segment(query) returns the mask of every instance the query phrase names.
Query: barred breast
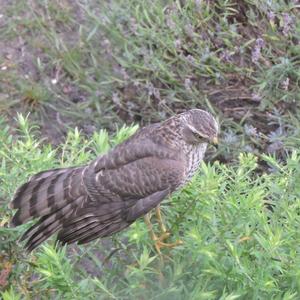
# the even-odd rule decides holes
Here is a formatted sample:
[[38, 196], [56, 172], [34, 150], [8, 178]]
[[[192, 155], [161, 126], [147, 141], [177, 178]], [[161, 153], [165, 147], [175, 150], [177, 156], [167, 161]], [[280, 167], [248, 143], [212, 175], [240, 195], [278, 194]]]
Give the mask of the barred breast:
[[185, 148], [186, 158], [186, 166], [184, 179], [182, 185], [181, 183], [181, 187], [191, 180], [197, 171], [204, 156], [207, 146], [206, 142], [195, 146], [194, 145], [190, 146], [186, 149]]

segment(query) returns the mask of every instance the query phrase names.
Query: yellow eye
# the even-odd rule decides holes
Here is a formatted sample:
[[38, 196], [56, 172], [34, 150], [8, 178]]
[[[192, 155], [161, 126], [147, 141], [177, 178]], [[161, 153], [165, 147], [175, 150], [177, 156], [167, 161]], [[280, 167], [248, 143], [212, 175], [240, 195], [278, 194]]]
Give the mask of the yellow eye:
[[199, 139], [203, 139], [203, 136], [198, 133], [194, 132], [196, 133], [194, 133], [197, 138]]
[[198, 132], [194, 132], [194, 134], [198, 141], [200, 141], [204, 143], [209, 143], [209, 141], [208, 137], [204, 136], [203, 136], [199, 133]]

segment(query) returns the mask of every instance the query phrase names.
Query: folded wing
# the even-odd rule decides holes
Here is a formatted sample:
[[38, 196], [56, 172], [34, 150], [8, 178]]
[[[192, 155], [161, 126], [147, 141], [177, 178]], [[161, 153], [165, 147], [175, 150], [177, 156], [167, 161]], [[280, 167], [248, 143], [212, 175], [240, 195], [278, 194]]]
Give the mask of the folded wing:
[[35, 218], [39, 219], [36, 224], [27, 230], [21, 239], [27, 239], [26, 248], [31, 251], [53, 234], [58, 231], [58, 240], [64, 243], [85, 243], [100, 237], [108, 236], [125, 228], [137, 219], [159, 204], [163, 199], [180, 185], [183, 176], [184, 164], [179, 153], [169, 149], [155, 145], [150, 141], [139, 148], [135, 143], [135, 138], [123, 145], [117, 147], [109, 153], [86, 166], [82, 167], [59, 169], [42, 172], [34, 176], [18, 189], [11, 204], [12, 208], [18, 209], [12, 220], [12, 225], [17, 226]]

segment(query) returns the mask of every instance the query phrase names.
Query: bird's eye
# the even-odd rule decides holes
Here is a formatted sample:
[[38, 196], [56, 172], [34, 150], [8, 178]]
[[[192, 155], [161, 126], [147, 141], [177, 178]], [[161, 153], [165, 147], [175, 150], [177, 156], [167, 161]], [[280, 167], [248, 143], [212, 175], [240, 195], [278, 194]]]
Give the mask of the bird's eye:
[[208, 137], [204, 136], [197, 132], [194, 132], [194, 134], [197, 140], [202, 143], [209, 143], [209, 141]]
[[194, 133], [198, 140], [199, 138], [200, 140], [203, 139], [203, 136], [200, 134], [196, 132]]

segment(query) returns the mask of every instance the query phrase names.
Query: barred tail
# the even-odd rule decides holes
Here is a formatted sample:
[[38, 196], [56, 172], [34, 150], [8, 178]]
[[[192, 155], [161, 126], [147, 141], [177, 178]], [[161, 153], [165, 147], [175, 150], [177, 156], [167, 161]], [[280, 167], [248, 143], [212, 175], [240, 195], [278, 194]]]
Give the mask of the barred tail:
[[56, 169], [39, 173], [30, 178], [28, 182], [22, 185], [17, 191], [10, 205], [14, 209], [18, 209], [11, 221], [11, 226], [17, 226], [23, 224], [32, 219], [36, 218], [40, 218], [38, 222], [34, 225], [22, 236], [21, 240], [29, 238], [25, 247], [30, 251], [37, 247], [41, 243], [51, 235], [61, 228], [64, 221], [71, 216], [73, 212], [85, 202], [88, 197], [84, 189], [82, 179], [83, 167]]

